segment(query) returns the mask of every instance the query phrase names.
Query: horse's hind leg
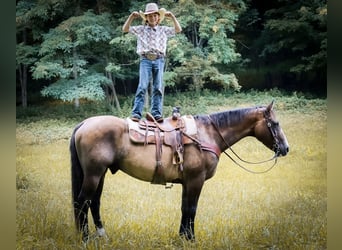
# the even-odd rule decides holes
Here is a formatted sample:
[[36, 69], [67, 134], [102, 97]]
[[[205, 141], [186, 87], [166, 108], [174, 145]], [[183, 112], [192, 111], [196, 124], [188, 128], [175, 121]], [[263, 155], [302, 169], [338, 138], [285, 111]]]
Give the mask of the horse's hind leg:
[[101, 178], [99, 183], [95, 194], [90, 205], [90, 207], [94, 223], [95, 224], [98, 236], [104, 236], [106, 235], [105, 232], [100, 216], [100, 200], [103, 188], [105, 173]]
[[[98, 186], [101, 181], [100, 180], [104, 177], [96, 176], [84, 176], [81, 191], [79, 195], [77, 200], [77, 204], [75, 204], [75, 213], [77, 220], [77, 225], [78, 229], [82, 232], [82, 238], [85, 243], [88, 240], [89, 236], [88, 217], [88, 213], [89, 207], [92, 207], [92, 200], [95, 195], [97, 191]], [[102, 188], [101, 186], [101, 190], [102, 192]]]
[[76, 226], [79, 231], [82, 232], [82, 239], [85, 243], [88, 239], [89, 234], [88, 221], [88, 211], [90, 203], [90, 200], [86, 200], [82, 197], [78, 197], [77, 201], [74, 204], [74, 210], [76, 221]]

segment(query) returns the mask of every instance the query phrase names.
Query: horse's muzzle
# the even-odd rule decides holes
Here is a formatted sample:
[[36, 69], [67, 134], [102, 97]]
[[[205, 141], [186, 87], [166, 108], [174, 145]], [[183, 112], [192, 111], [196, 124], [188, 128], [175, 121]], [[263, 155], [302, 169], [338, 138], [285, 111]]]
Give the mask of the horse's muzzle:
[[274, 150], [277, 157], [280, 156], [286, 156], [289, 151], [289, 146], [287, 145], [276, 145], [275, 149]]

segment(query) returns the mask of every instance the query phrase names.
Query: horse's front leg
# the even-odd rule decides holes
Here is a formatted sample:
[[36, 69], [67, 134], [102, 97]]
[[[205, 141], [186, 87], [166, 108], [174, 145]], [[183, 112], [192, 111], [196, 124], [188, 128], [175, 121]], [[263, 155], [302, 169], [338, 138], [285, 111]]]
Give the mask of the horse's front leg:
[[197, 207], [198, 201], [204, 181], [200, 178], [196, 179], [192, 179], [183, 183], [182, 200], [182, 204], [181, 208], [182, 214], [181, 223], [179, 232], [180, 236], [184, 236], [188, 240], [195, 240], [194, 223]]

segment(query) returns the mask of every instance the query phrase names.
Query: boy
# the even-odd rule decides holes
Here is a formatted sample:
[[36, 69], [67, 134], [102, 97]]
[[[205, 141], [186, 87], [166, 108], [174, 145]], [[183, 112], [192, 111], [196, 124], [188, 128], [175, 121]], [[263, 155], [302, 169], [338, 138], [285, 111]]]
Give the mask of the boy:
[[[178, 21], [172, 12], [167, 11], [163, 8], [159, 9], [156, 3], [148, 3], [145, 8], [145, 12], [140, 11], [140, 13], [136, 11], [131, 13], [122, 28], [123, 32], [129, 32], [137, 36], [137, 54], [141, 56], [139, 72], [139, 82], [135, 97], [134, 104], [131, 116], [132, 120], [137, 122], [141, 119], [145, 98], [145, 94], [147, 90], [150, 78], [152, 75], [152, 83], [151, 112], [152, 115], [157, 122], [163, 122], [162, 110], [163, 80], [163, 76], [165, 57], [166, 53], [167, 39], [182, 30]], [[164, 17], [171, 18], [175, 27], [161, 26], [159, 24], [164, 18]], [[131, 26], [132, 21], [140, 17], [145, 21], [145, 25]]]

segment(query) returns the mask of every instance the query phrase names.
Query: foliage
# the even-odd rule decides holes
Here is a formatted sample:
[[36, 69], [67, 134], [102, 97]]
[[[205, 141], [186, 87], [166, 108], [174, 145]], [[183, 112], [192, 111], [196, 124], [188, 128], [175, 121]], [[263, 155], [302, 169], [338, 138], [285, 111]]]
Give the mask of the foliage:
[[179, 20], [183, 29], [184, 36], [179, 36], [169, 42], [168, 54], [171, 56], [168, 72], [172, 67], [177, 75], [176, 81], [180, 86], [184, 85], [189, 89], [198, 91], [205, 86], [214, 89], [231, 88], [237, 91], [240, 87], [233, 73], [229, 72], [222, 72], [217, 68], [217, 64], [226, 65], [236, 62], [240, 60], [241, 55], [235, 51], [235, 42], [226, 35], [233, 32], [238, 15], [244, 8], [243, 2], [239, 1], [241, 5], [238, 9], [230, 3], [226, 3], [218, 1], [210, 5], [197, 3], [194, 1], [184, 1], [179, 4], [174, 12], [179, 16]]
[[48, 87], [45, 87], [41, 92], [42, 95], [48, 97], [48, 96], [65, 101], [72, 102], [76, 97], [80, 98], [97, 101], [105, 99], [105, 94], [101, 86], [108, 85], [112, 82], [108, 78], [103, 75], [99, 74], [92, 74], [88, 75], [82, 76], [76, 79], [67, 80], [63, 79], [63, 78], [57, 81], [53, 84]]
[[[313, 93], [319, 93], [323, 96], [326, 96], [327, 50], [327, 0], [321, 0], [310, 1], [304, 0], [292, 2], [279, 0], [270, 2], [267, 6], [262, 3], [251, 2], [249, 11], [245, 13], [239, 24], [241, 34], [249, 34], [246, 36], [237, 36], [241, 45], [239, 51], [244, 51], [246, 65], [247, 67], [237, 72], [237, 75], [247, 81], [245, 85], [251, 85], [258, 88], [258, 86], [271, 87], [275, 86], [289, 90], [309, 90]], [[257, 75], [249, 74], [248, 68], [252, 68]]]
[[28, 65], [28, 66], [33, 64], [37, 59], [37, 57], [39, 49], [37, 46], [26, 45], [23, 43], [19, 43], [21, 44], [17, 44], [16, 49], [16, 60], [17, 66], [20, 64]]
[[321, 0], [311, 1], [303, 0], [301, 1], [297, 1], [291, 5], [285, 5], [280, 8], [268, 10], [266, 14], [268, 19], [265, 25], [265, 32], [266, 44], [260, 56], [266, 56], [269, 54], [279, 55], [281, 53], [286, 53], [288, 58], [298, 57], [297, 64], [290, 67], [290, 71], [299, 73], [302, 71], [310, 71], [319, 70], [326, 67], [327, 35], [326, 37], [327, 15], [327, 5], [326, 0]]
[[122, 79], [130, 79], [138, 77], [137, 64], [138, 66], [138, 58], [136, 54], [136, 39], [131, 35], [123, 35], [121, 31], [121, 27], [117, 27], [116, 34], [117, 34], [109, 43], [111, 47], [112, 55], [106, 69], [108, 72], [112, 72], [115, 78]]
[[[53, 84], [49, 86], [45, 86], [42, 94], [66, 100], [81, 98], [92, 98], [92, 94], [80, 96], [73, 90], [75, 81], [80, 82], [80, 76], [107, 71], [113, 75], [113, 79], [129, 79], [137, 77], [136, 67], [137, 59], [135, 52], [135, 38], [131, 35], [122, 35], [120, 28], [126, 17], [122, 13], [119, 20], [121, 25], [113, 26], [109, 13], [96, 14], [89, 10], [79, 15], [71, 16], [63, 21], [43, 35], [39, 53], [39, 60], [31, 68], [33, 78], [50, 80]], [[177, 37], [170, 41], [170, 58], [167, 67], [169, 72], [173, 72], [171, 78], [166, 80], [166, 85], [171, 84], [176, 86], [178, 82], [183, 82], [189, 77], [193, 78], [193, 85], [189, 84], [186, 88], [199, 90], [203, 85], [203, 81], [210, 88], [210, 78], [205, 75], [199, 78], [195, 75], [189, 75], [184, 78], [182, 74], [175, 75], [177, 66], [179, 71], [191, 72], [191, 68], [187, 69], [190, 65], [184, 63], [191, 60], [193, 52], [198, 56], [198, 60], [204, 61], [200, 65], [205, 66], [204, 62], [209, 60], [208, 70], [218, 75], [212, 86], [227, 88], [239, 87], [236, 77], [231, 77], [232, 73], [219, 73], [214, 64], [228, 64], [237, 60], [241, 56], [234, 51], [234, 40], [226, 38], [226, 31], [234, 32], [234, 24], [238, 15], [238, 11], [233, 5], [218, 2], [209, 8], [202, 4], [191, 1], [181, 1], [176, 5], [169, 0], [159, 4], [174, 12], [184, 26], [185, 35]], [[48, 13], [52, 3], [32, 3], [28, 1], [22, 1], [17, 7], [18, 25], [26, 20], [33, 20], [37, 15], [46, 22], [44, 13]], [[60, 14], [61, 8], [66, 7], [66, 2], [60, 1], [53, 16]], [[94, 72], [90, 72], [88, 68], [101, 61], [102, 71], [99, 66]], [[188, 36], [201, 41], [198, 43], [186, 42]], [[144, 3], [132, 4], [132, 8], [144, 8]], [[33, 7], [36, 8], [28, 14], [21, 14]], [[197, 16], [189, 15], [195, 8]], [[97, 92], [101, 92], [99, 83]], [[64, 87], [67, 94], [62, 94]], [[80, 83], [79, 88], [86, 85]], [[207, 15], [213, 16], [208, 20]], [[223, 11], [224, 7], [230, 11]], [[76, 6], [78, 11], [80, 6]], [[93, 53], [89, 53], [90, 48]]]
[[165, 73], [164, 71], [164, 84], [165, 86], [174, 87], [176, 85], [176, 81], [177, 73], [175, 72], [166, 71]]
[[49, 96], [66, 101], [70, 101], [80, 98], [86, 98], [90, 100], [100, 100], [106, 98], [101, 85], [110, 83], [109, 79], [102, 75], [89, 69], [91, 65], [89, 65], [88, 60], [100, 60], [94, 55], [88, 55], [87, 51], [100, 42], [108, 42], [111, 36], [110, 27], [107, 21], [109, 17], [108, 14], [96, 15], [93, 12], [89, 11], [83, 15], [69, 18], [58, 26], [44, 35], [44, 40], [38, 53], [42, 56], [32, 69], [34, 78], [38, 79], [42, 78], [47, 79], [57, 79], [53, 84], [44, 88], [41, 92], [43, 96]]
[[[269, 88], [274, 87], [289, 88], [293, 90], [314, 89], [313, 83], [322, 85], [316, 89], [323, 90], [326, 83], [326, 59], [327, 39], [326, 35], [327, 11], [327, 0], [276, 1], [262, 2], [247, 0], [224, 1], [182, 0], [162, 0], [157, 3], [175, 14], [182, 27], [183, 32], [168, 40], [168, 45], [165, 72], [165, 84], [171, 91], [200, 91], [204, 88], [219, 90], [239, 91], [243, 87]], [[116, 91], [123, 95], [133, 94], [138, 77], [138, 66], [139, 58], [136, 52], [136, 36], [122, 33], [121, 28], [131, 11], [144, 10], [146, 1], [112, 1], [18, 0], [16, 6], [17, 46], [16, 61], [21, 91], [26, 97], [26, 86], [31, 93], [43, 89], [42, 94], [49, 92], [49, 96], [66, 100], [84, 98], [110, 98]], [[105, 80], [88, 87], [97, 94], [78, 96], [73, 85], [88, 77], [95, 79], [102, 74], [111, 81], [110, 87]], [[62, 97], [62, 93], [51, 93], [56, 91], [63, 92], [64, 88], [69, 98]], [[162, 25], [172, 25], [171, 20], [165, 19]], [[132, 24], [140, 25], [142, 20], [137, 20]], [[86, 84], [79, 84], [77, 88], [81, 88]]]

